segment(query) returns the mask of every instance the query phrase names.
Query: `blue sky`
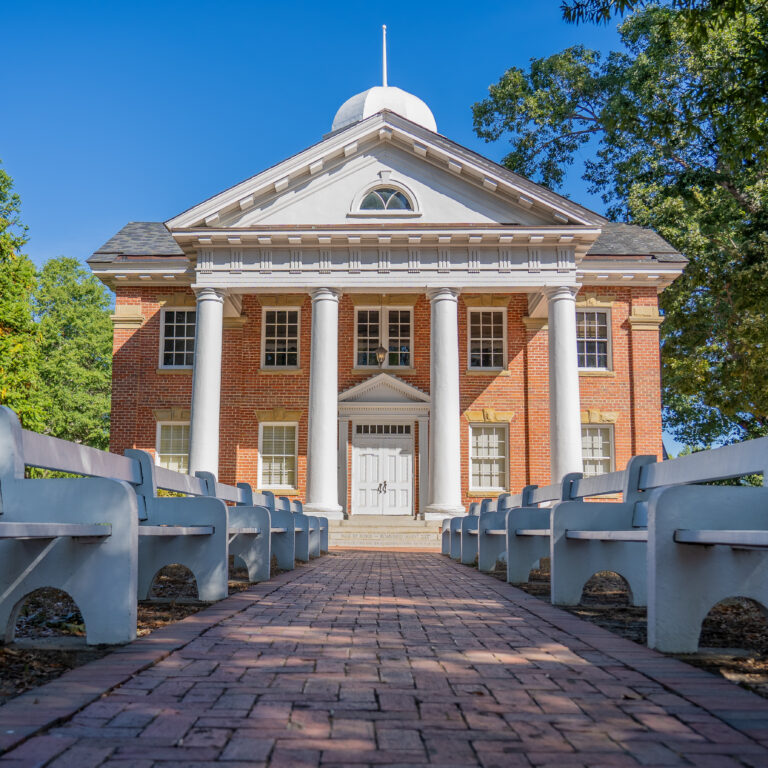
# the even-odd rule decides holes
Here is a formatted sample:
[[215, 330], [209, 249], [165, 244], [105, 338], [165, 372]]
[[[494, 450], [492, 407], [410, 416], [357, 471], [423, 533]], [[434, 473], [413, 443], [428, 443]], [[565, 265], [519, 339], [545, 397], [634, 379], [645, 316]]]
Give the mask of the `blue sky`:
[[[27, 251], [37, 264], [61, 254], [84, 259], [129, 220], [163, 220], [319, 140], [329, 130], [335, 111], [347, 97], [381, 82], [380, 25], [388, 24], [390, 83], [417, 94], [433, 109], [441, 133], [498, 161], [507, 151], [503, 145], [487, 145], [472, 133], [471, 107], [510, 65], [525, 66], [531, 57], [545, 56], [577, 42], [606, 51], [619, 43], [613, 27], [571, 26], [561, 20], [558, 0], [459, 3], [455, 2], [387, 3], [345, 2], [329, 3], [135, 0], [129, 3], [80, 0], [5, 0], [3, 7], [4, 101], [0, 123], [0, 158], [22, 198], [22, 214], [30, 235]], [[574, 199], [600, 210], [600, 201], [589, 197], [575, 171], [567, 188]]]
[[[38, 265], [61, 254], [83, 260], [130, 220], [163, 220], [318, 141], [329, 129], [336, 110], [348, 97], [381, 82], [381, 24], [388, 25], [389, 82], [419, 96], [432, 108], [440, 133], [497, 161], [508, 151], [504, 145], [481, 142], [472, 131], [471, 107], [506, 70], [578, 43], [604, 51], [619, 47], [615, 26], [567, 25], [561, 20], [560, 0], [509, 0], [505, 2], [333, 3], [137, 0], [125, 4], [102, 0], [3, 0], [4, 95], [0, 123], [0, 159], [22, 198], [22, 218], [29, 228], [27, 252]], [[588, 195], [575, 165], [565, 189], [576, 201], [602, 211], [601, 201]]]

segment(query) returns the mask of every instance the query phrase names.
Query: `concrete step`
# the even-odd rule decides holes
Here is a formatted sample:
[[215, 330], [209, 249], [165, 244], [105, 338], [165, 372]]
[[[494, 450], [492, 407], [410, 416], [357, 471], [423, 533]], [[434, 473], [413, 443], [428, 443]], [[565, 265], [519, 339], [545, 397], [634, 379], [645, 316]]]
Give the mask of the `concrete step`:
[[347, 520], [329, 520], [329, 545], [342, 547], [391, 548], [436, 548], [440, 547], [439, 521], [420, 521], [408, 516], [390, 516], [356, 515]]

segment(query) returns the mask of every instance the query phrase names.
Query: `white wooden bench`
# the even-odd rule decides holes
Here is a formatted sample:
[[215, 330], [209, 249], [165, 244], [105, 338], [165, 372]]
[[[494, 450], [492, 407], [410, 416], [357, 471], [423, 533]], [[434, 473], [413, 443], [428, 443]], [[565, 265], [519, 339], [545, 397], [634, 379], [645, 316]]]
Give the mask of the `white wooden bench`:
[[582, 477], [577, 474], [569, 474], [564, 477], [562, 482], [543, 487], [527, 486], [521, 497], [521, 506], [509, 508], [506, 517], [506, 543], [507, 581], [511, 583], [523, 583], [528, 581], [530, 570], [536, 566], [542, 558], [550, 556], [550, 509], [539, 504], [555, 502], [570, 498], [570, 488], [573, 480]]
[[461, 521], [467, 516], [476, 516], [480, 507], [480, 502], [472, 502], [469, 506], [466, 516], [458, 516], [443, 519], [441, 530], [441, 552], [455, 560], [460, 560], [461, 556]]
[[473, 513], [459, 519], [460, 523], [459, 537], [460, 563], [467, 565], [474, 565], [478, 555], [478, 538], [479, 524], [482, 517], [487, 514], [494, 507], [496, 502], [489, 498], [481, 500]]
[[[630, 515], [613, 503], [591, 513], [569, 505], [558, 505], [553, 511], [552, 583], [557, 578], [560, 599], [572, 597], [583, 585], [564, 590], [564, 583], [572, 580], [568, 568], [588, 556], [590, 564], [573, 575], [576, 586], [588, 570], [612, 570], [632, 579], [631, 590], [648, 596], [648, 646], [667, 652], [695, 652], [702, 622], [711, 608], [725, 598], [739, 596], [753, 599], [768, 608], [768, 488], [764, 487], [768, 464], [768, 437], [655, 463], [644, 463], [637, 468], [636, 481], [628, 477], [627, 484], [638, 489], [624, 501], [638, 498]], [[763, 474], [763, 487], [701, 485], [753, 474]], [[582, 483], [574, 483], [574, 494], [586, 493], [590, 488]], [[631, 560], [630, 565], [619, 559], [620, 547]]]
[[[13, 640], [17, 615], [27, 595], [42, 587], [52, 587], [66, 591], [76, 602], [84, 618], [89, 644], [130, 642], [136, 635], [138, 551], [138, 503], [132, 485], [138, 478], [138, 466], [131, 460], [22, 430], [15, 414], [7, 407], [0, 407], [0, 625], [5, 643]], [[25, 479], [25, 466], [49, 468], [98, 477], [58, 479]]]

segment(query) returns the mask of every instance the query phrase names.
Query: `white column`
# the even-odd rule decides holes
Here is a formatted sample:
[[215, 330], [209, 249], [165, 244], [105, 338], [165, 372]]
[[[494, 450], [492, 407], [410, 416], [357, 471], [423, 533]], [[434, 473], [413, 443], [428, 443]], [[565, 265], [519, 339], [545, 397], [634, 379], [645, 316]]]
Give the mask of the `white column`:
[[312, 311], [307, 472], [306, 513], [337, 519], [342, 519], [342, 509], [338, 502], [337, 450], [338, 408], [338, 307], [340, 292], [326, 287], [311, 291]]
[[561, 286], [547, 290], [548, 306], [549, 348], [550, 437], [551, 467], [551, 483], [559, 482], [565, 474], [583, 471], [582, 456], [580, 406], [575, 303], [576, 287]]
[[196, 331], [190, 423], [189, 474], [199, 471], [209, 471], [218, 477], [222, 343], [224, 292], [210, 288], [205, 288], [197, 292]]
[[439, 519], [464, 513], [461, 497], [461, 455], [460, 422], [458, 334], [457, 304], [458, 290], [450, 288], [441, 288], [428, 291], [431, 307], [430, 364], [431, 421], [429, 433], [429, 444], [430, 486], [429, 503], [425, 510], [425, 519]]

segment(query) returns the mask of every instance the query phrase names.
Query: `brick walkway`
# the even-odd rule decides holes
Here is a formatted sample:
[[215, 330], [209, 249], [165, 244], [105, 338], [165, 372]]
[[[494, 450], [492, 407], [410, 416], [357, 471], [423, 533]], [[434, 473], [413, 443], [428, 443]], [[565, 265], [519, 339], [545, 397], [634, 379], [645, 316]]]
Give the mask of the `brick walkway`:
[[239, 598], [244, 609], [211, 625], [203, 634], [189, 633], [184, 645], [44, 734], [30, 739], [0, 759], [0, 767], [39, 765], [82, 768], [94, 766], [202, 766], [216, 761], [230, 767], [266, 765], [283, 768], [347, 766], [537, 766], [768, 766], [768, 702], [716, 677], [647, 650], [556, 609], [490, 577], [430, 553], [342, 552], [323, 558], [245, 594], [219, 604], [218, 611]]

